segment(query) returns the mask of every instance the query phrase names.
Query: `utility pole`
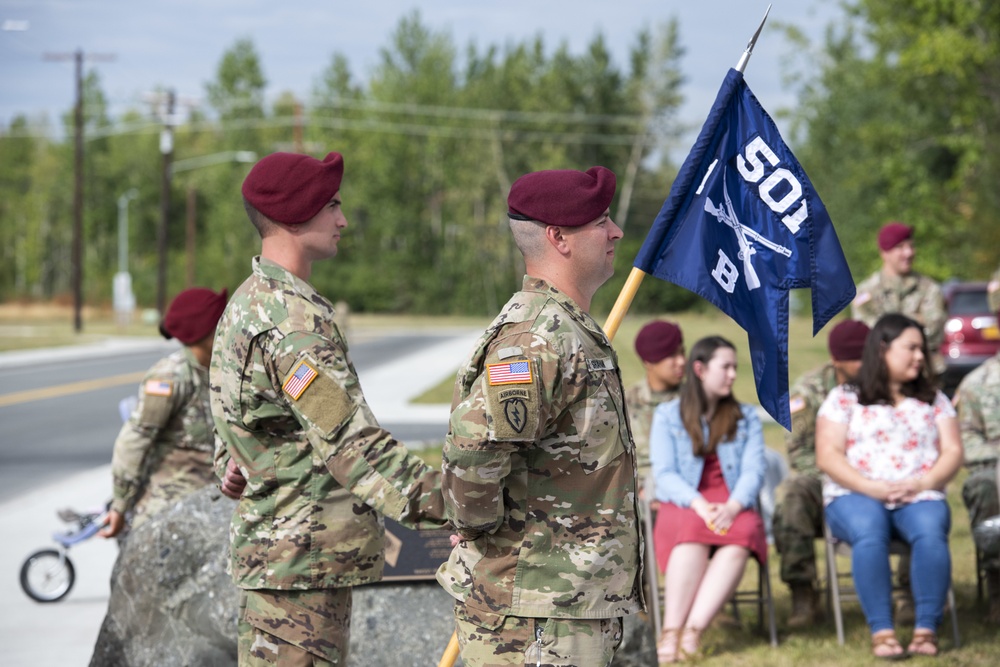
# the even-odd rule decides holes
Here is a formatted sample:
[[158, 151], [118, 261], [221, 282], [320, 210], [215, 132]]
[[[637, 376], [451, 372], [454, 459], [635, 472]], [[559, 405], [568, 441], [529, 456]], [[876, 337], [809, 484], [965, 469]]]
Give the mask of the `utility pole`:
[[[74, 306], [74, 331], [78, 333], [82, 332], [82, 317], [83, 295], [82, 285], [83, 275], [82, 241], [83, 229], [83, 140], [84, 126], [83, 93], [83, 61], [85, 57], [82, 50], [78, 49], [72, 54], [45, 54], [44, 59], [48, 61], [64, 61], [72, 59], [75, 63], [74, 148], [74, 174], [73, 215], [71, 257], [71, 278]], [[113, 60], [115, 56], [107, 54], [91, 54], [86, 56], [87, 60]]]
[[167, 283], [168, 237], [171, 179], [171, 165], [173, 157], [173, 134], [175, 94], [172, 89], [167, 91], [166, 110], [164, 118], [164, 127], [161, 132], [160, 143], [160, 150], [163, 157], [162, 164], [161, 191], [161, 213], [160, 226], [158, 232], [158, 254], [157, 297], [156, 306], [161, 318], [165, 312]]

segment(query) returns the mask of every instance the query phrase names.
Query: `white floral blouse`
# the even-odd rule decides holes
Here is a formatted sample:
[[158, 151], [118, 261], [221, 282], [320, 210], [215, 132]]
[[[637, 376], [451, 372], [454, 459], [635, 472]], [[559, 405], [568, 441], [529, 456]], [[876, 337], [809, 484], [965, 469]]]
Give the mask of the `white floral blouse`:
[[[906, 398], [898, 405], [861, 405], [854, 390], [844, 384], [830, 391], [817, 415], [847, 426], [846, 455], [848, 463], [868, 479], [887, 481], [901, 481], [922, 476], [935, 464], [940, 454], [937, 420], [957, 416], [953, 406], [944, 394], [938, 390], [933, 406], [914, 398]], [[823, 496], [825, 506], [834, 499], [852, 492], [824, 475]], [[944, 493], [934, 490], [927, 490], [919, 493], [913, 501], [945, 499]], [[885, 503], [890, 509], [896, 506], [891, 503]]]

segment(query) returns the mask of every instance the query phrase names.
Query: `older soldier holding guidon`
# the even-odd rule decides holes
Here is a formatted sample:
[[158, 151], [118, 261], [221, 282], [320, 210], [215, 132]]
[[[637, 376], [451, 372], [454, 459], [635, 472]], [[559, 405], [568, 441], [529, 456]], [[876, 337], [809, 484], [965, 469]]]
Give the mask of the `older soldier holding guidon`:
[[346, 665], [349, 642], [352, 586], [378, 581], [382, 576], [384, 528], [380, 513], [411, 527], [441, 527], [444, 523], [438, 475], [379, 426], [366, 403], [345, 342], [334, 321], [333, 305], [308, 283], [314, 262], [335, 257], [346, 220], [341, 208], [342, 156], [332, 152], [322, 161], [303, 155], [276, 152], [255, 164], [242, 187], [246, 212], [262, 238], [262, 255], [253, 259], [251, 276], [236, 290], [220, 324], [211, 367], [212, 409], [221, 445], [215, 461], [227, 495], [246, 481], [231, 527], [231, 567], [234, 581], [242, 589], [238, 649], [240, 665]]
[[641, 587], [642, 551], [638, 520], [635, 459], [615, 350], [588, 311], [595, 291], [613, 274], [614, 246], [623, 234], [608, 214], [616, 183], [614, 173], [601, 166], [586, 171], [556, 170], [529, 173], [515, 181], [507, 198], [511, 230], [527, 267], [522, 286], [484, 333], [458, 375], [448, 438], [444, 446], [442, 486], [447, 512], [462, 540], [439, 570], [437, 579], [457, 601], [455, 615], [463, 662], [468, 667], [507, 665], [608, 665], [622, 639], [622, 616], [643, 610]]
[[[1000, 352], [968, 374], [959, 385], [956, 396], [959, 413], [959, 423], [965, 455], [965, 464], [970, 473], [962, 487], [963, 500], [968, 510], [973, 529], [988, 518], [1000, 514], [1000, 503], [997, 484], [997, 465], [1000, 458]], [[988, 620], [994, 624], [1000, 624], [1000, 564], [994, 556], [986, 565], [986, 579], [989, 602]]]
[[852, 317], [872, 327], [882, 315], [893, 312], [902, 313], [922, 324], [933, 361], [931, 368], [937, 375], [945, 370], [944, 358], [938, 352], [943, 341], [946, 316], [946, 307], [940, 286], [932, 279], [913, 270], [915, 251], [913, 239], [914, 228], [901, 222], [890, 222], [883, 226], [878, 233], [878, 244], [882, 265], [881, 269], [870, 276], [857, 286], [857, 294], [852, 304]]
[[649, 436], [654, 412], [657, 406], [676, 398], [685, 373], [685, 354], [682, 331], [679, 326], [669, 321], [654, 320], [641, 328], [635, 340], [634, 346], [645, 370], [645, 377], [628, 388], [625, 395], [637, 456], [639, 480], [642, 484], [651, 470]]
[[216, 326], [226, 305], [226, 290], [216, 293], [206, 288], [192, 288], [179, 293], [170, 304], [160, 325], [160, 333], [167, 339], [176, 338], [184, 347], [157, 362], [147, 373], [140, 386], [138, 403], [115, 440], [112, 459], [113, 497], [105, 528], [100, 533], [104, 538], [123, 534], [127, 518], [131, 528], [137, 527], [152, 515], [166, 508], [185, 495], [216, 481], [213, 466], [214, 432], [209, 399], [209, 365]]
[[857, 320], [844, 320], [836, 325], [829, 334], [828, 343], [831, 361], [797, 379], [790, 393], [790, 409], [793, 429], [786, 439], [788, 458], [793, 473], [777, 488], [773, 524], [774, 537], [781, 563], [781, 578], [792, 590], [792, 610], [788, 622], [789, 628], [798, 629], [810, 626], [821, 613], [816, 586], [817, 576], [814, 540], [822, 535], [823, 518], [822, 479], [816, 464], [815, 430], [818, 410], [831, 390], [842, 384], [855, 381], [861, 364], [861, 354], [870, 328]]

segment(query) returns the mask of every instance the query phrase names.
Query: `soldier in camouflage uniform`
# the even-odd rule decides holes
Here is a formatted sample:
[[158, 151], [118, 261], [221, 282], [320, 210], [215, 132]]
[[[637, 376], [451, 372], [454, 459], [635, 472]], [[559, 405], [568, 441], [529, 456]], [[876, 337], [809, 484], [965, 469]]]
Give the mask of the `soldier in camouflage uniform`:
[[943, 329], [946, 319], [946, 309], [942, 291], [937, 282], [913, 270], [912, 266], [915, 255], [912, 227], [898, 222], [892, 222], [883, 226], [878, 235], [878, 243], [883, 267], [857, 286], [857, 294], [852, 304], [852, 317], [872, 327], [882, 315], [892, 312], [902, 313], [922, 324], [932, 360], [932, 370], [939, 375], [945, 370], [945, 362], [939, 351], [944, 335]]
[[854, 320], [845, 320], [834, 326], [828, 338], [831, 361], [799, 378], [790, 391], [790, 408], [793, 428], [786, 438], [789, 462], [792, 474], [778, 486], [772, 528], [781, 563], [780, 577], [792, 590], [792, 610], [788, 623], [790, 628], [797, 629], [810, 626], [821, 613], [816, 586], [817, 576], [814, 541], [822, 536], [823, 512], [821, 475], [816, 465], [815, 432], [817, 413], [828, 393], [838, 385], [854, 381], [860, 368], [862, 349], [869, 330], [867, 324]]
[[457, 601], [455, 612], [458, 638], [465, 667], [512, 665], [609, 665], [622, 637], [622, 616], [644, 609], [641, 589], [642, 549], [638, 518], [635, 450], [629, 429], [616, 354], [605, 334], [588, 312], [593, 293], [613, 274], [614, 245], [622, 235], [608, 211], [615, 188], [615, 175], [601, 166], [586, 171], [558, 170], [529, 173], [514, 182], [507, 201], [512, 232], [527, 265], [523, 285], [484, 333], [458, 375], [448, 438], [444, 446], [442, 486], [448, 515], [462, 539], [438, 571], [438, 581]]
[[208, 369], [216, 326], [226, 304], [226, 290], [218, 293], [202, 288], [193, 288], [180, 293], [171, 303], [160, 326], [161, 333], [166, 339], [177, 338], [185, 347], [156, 363], [145, 375], [140, 385], [138, 402], [115, 441], [112, 460], [113, 497], [105, 528], [100, 532], [105, 538], [123, 534], [127, 516], [132, 529], [186, 494], [216, 482], [213, 466], [214, 433], [209, 400]]
[[635, 348], [646, 372], [645, 377], [628, 388], [625, 395], [632, 432], [636, 448], [639, 481], [642, 486], [651, 470], [649, 443], [649, 434], [655, 408], [660, 404], [677, 398], [679, 388], [684, 375], [685, 362], [683, 338], [680, 327], [671, 322], [656, 320], [645, 325], [638, 334], [635, 341]]
[[338, 199], [344, 164], [339, 153], [331, 153], [322, 161], [303, 155], [276, 153], [264, 158], [251, 169], [242, 187], [246, 212], [262, 237], [262, 254], [252, 260], [252, 274], [235, 292], [219, 326], [211, 367], [212, 410], [220, 443], [215, 462], [225, 490], [231, 494], [233, 476], [246, 480], [231, 527], [231, 572], [241, 592], [238, 650], [240, 665], [347, 665], [352, 587], [381, 579], [384, 561], [384, 514], [414, 529], [444, 526], [439, 475], [381, 428], [368, 407], [330, 302], [307, 283], [314, 262], [334, 257], [342, 230], [348, 225]]
[[[1000, 514], [997, 483], [997, 464], [1000, 457], [1000, 353], [986, 361], [966, 376], [959, 385], [956, 395], [959, 413], [959, 421], [965, 455], [965, 464], [970, 472], [962, 488], [962, 496], [969, 513], [973, 528], [992, 516]], [[987, 586], [989, 602], [989, 620], [995, 624], [1000, 624], [1000, 565], [994, 557], [987, 565]]]

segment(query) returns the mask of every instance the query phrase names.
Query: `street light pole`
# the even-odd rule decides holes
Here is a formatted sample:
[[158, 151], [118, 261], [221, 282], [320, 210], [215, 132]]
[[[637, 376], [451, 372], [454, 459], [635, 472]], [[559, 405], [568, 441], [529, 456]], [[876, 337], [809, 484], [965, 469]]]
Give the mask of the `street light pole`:
[[118, 198], [118, 271], [113, 278], [113, 306], [120, 326], [124, 327], [130, 323], [135, 304], [135, 298], [132, 290], [131, 277], [128, 271], [128, 203], [138, 196], [138, 191], [132, 188]]
[[170, 209], [171, 165], [173, 155], [173, 133], [175, 94], [173, 90], [168, 90], [167, 95], [167, 106], [164, 127], [161, 132], [160, 143], [160, 150], [163, 156], [161, 186], [161, 216], [158, 234], [158, 256], [157, 295], [156, 308], [161, 317], [164, 313], [166, 305], [169, 209]]

